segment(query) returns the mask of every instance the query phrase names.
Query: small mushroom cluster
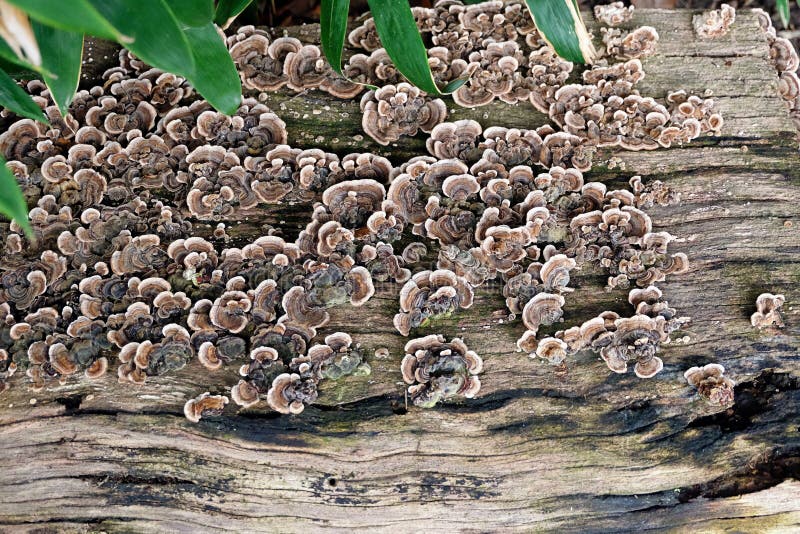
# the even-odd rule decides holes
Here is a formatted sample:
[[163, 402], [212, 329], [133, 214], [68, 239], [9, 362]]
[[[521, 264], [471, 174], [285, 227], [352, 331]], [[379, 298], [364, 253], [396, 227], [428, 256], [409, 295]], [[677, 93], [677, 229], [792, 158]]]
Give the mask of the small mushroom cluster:
[[707, 39], [718, 38], [728, 33], [730, 26], [734, 23], [736, 15], [735, 9], [730, 5], [723, 3], [719, 9], [710, 10], [694, 16], [692, 22], [696, 33], [700, 38]]
[[433, 407], [440, 401], [456, 396], [471, 398], [477, 394], [482, 384], [477, 375], [483, 370], [483, 361], [475, 352], [470, 350], [460, 338], [453, 338], [449, 342], [441, 335], [433, 334], [421, 338], [410, 340], [405, 347], [406, 354], [401, 363], [402, 376], [408, 387], [407, 392], [413, 404], [425, 408]]
[[697, 389], [698, 394], [712, 404], [722, 406], [726, 406], [732, 404], [734, 400], [734, 390], [735, 382], [724, 375], [725, 369], [722, 365], [713, 363], [700, 367], [693, 367], [689, 369], [684, 373], [684, 377], [689, 384]]
[[669, 334], [678, 329], [690, 319], [683, 317], [677, 317], [675, 309], [670, 307], [658, 287], [650, 286], [643, 289], [634, 289], [630, 291], [628, 300], [635, 309], [635, 314], [629, 317], [621, 317], [616, 312], [607, 311], [581, 324], [555, 333], [553, 337], [547, 337], [537, 341], [530, 336], [524, 335], [518, 342], [518, 347], [533, 357], [541, 357], [554, 364], [561, 364], [566, 357], [585, 349], [598, 352], [610, 370], [616, 373], [626, 373], [630, 364], [634, 364], [634, 373], [641, 378], [651, 378], [663, 369], [663, 362], [657, 355], [661, 344], [669, 342]]
[[782, 311], [782, 307], [785, 302], [785, 295], [779, 294], [763, 293], [757, 297], [756, 304], [757, 311], [751, 315], [751, 325], [759, 329], [776, 328], [783, 328], [784, 326]]
[[617, 1], [606, 5], [598, 5], [594, 7], [594, 15], [597, 21], [606, 26], [615, 27], [627, 22], [632, 18], [634, 9], [633, 5], [626, 7], [622, 1]]
[[288, 362], [286, 356], [281, 357], [281, 352], [286, 353], [285, 347], [280, 347], [280, 342], [254, 348], [250, 354], [250, 362], [241, 366], [240, 373], [243, 378], [231, 389], [231, 397], [237, 405], [244, 407], [254, 406], [265, 397], [271, 409], [284, 414], [299, 414], [304, 410], [305, 406], [314, 402], [318, 396], [317, 386], [322, 379], [327, 378], [334, 380], [350, 374], [369, 374], [370, 368], [359, 345], [354, 345], [351, 337], [342, 331], [327, 335], [323, 344], [317, 344], [309, 347], [305, 355], [294, 356]]
[[797, 71], [800, 66], [800, 57], [791, 42], [786, 38], [778, 37], [770, 16], [766, 11], [757, 8], [753, 10], [757, 15], [760, 25], [765, 34], [770, 46], [770, 61], [778, 73], [779, 77], [779, 92], [788, 109], [796, 127], [800, 130], [800, 78], [798, 78]]

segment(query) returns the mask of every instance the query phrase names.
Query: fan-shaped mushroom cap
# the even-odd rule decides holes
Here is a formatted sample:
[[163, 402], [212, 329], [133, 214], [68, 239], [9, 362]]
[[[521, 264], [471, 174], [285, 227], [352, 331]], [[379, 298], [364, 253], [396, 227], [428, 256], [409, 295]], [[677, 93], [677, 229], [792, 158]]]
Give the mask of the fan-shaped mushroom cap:
[[562, 308], [565, 302], [564, 297], [558, 294], [544, 293], [539, 293], [532, 298], [525, 306], [522, 313], [522, 318], [523, 322], [528, 329], [534, 332], [538, 331], [540, 325], [549, 325], [558, 321], [561, 317], [563, 313]]
[[447, 177], [442, 183], [442, 192], [448, 197], [458, 201], [462, 201], [475, 194], [480, 190], [480, 185], [475, 177], [469, 174], [457, 174]]
[[85, 376], [90, 379], [94, 380], [99, 378], [107, 372], [108, 368], [108, 361], [106, 357], [100, 357], [87, 367], [85, 371]]
[[241, 380], [231, 388], [231, 397], [236, 404], [244, 408], [247, 408], [256, 405], [260, 400], [259, 392], [257, 388], [245, 380]]
[[568, 285], [570, 280], [570, 271], [575, 268], [577, 264], [575, 260], [563, 254], [558, 254], [549, 258], [542, 266], [539, 272], [539, 275], [547, 291], [552, 291], [558, 293], [565, 291], [569, 291]]
[[197, 424], [203, 416], [216, 415], [220, 414], [229, 401], [228, 397], [220, 395], [211, 395], [208, 391], [189, 401], [184, 405], [184, 414], [189, 421]]
[[65, 376], [75, 374], [78, 370], [78, 366], [70, 352], [63, 343], [57, 343], [50, 345], [48, 353], [50, 365], [60, 374]]
[[[549, 362], [556, 365], [561, 364], [566, 357], [568, 348], [567, 343], [560, 339], [552, 337], [547, 337], [540, 340], [536, 348], [535, 356], [545, 359]], [[534, 354], [530, 354], [530, 356], [534, 356]]]
[[373, 284], [371, 276], [368, 270], [362, 266], [356, 266], [347, 273], [347, 278], [352, 287], [352, 291], [350, 297], [350, 301], [353, 306], [360, 306], [367, 302], [372, 297], [375, 292], [375, 288]]
[[206, 341], [200, 345], [197, 352], [198, 360], [206, 369], [213, 371], [219, 369], [222, 365], [223, 361], [219, 356], [216, 348], [212, 342]]
[[329, 315], [325, 309], [313, 306], [309, 303], [305, 289], [301, 286], [293, 286], [283, 295], [282, 304], [285, 314], [281, 319], [307, 328], [314, 332], [316, 328], [323, 326], [329, 322]]

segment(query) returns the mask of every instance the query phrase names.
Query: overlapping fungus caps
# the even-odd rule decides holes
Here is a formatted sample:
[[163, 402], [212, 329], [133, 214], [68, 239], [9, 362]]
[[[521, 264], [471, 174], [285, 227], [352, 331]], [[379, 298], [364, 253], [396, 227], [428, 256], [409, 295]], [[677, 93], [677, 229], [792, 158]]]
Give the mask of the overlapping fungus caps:
[[629, 21], [633, 14], [634, 6], [625, 7], [624, 2], [619, 1], [604, 5], [599, 5], [594, 7], [594, 14], [597, 21], [607, 26], [617, 26]]
[[[526, 101], [551, 117], [554, 126], [525, 129], [481, 125], [472, 119], [445, 123], [445, 106], [404, 83], [368, 20], [349, 37], [370, 54], [354, 54], [345, 67], [357, 80], [386, 86], [363, 97], [365, 129], [383, 143], [423, 130], [430, 156], [418, 156], [395, 167], [385, 158], [367, 152], [338, 156], [317, 148], [291, 148], [285, 123], [254, 92], [321, 90], [346, 99], [363, 90], [334, 73], [317, 47], [245, 26], [226, 40], [248, 95], [231, 117], [217, 112], [181, 77], [153, 69], [124, 49], [99, 86], [78, 92], [68, 114], [62, 118], [45, 84], [32, 80], [25, 87], [49, 119], [49, 126], [3, 112], [8, 128], [0, 136], [0, 151], [33, 206], [29, 214], [36, 241], [28, 241], [18, 223], [5, 224], [0, 276], [0, 339], [11, 341], [0, 355], [0, 379], [4, 384], [19, 366], [35, 389], [84, 376], [100, 379], [117, 356], [120, 381], [137, 383], [184, 366], [194, 358], [209, 372], [220, 372], [234, 361], [243, 379], [231, 392], [236, 405], [251, 406], [262, 398], [278, 411], [296, 413], [316, 398], [319, 375], [335, 377], [351, 369], [366, 372], [357, 344], [345, 343], [345, 332], [315, 343], [316, 330], [330, 321], [329, 306], [365, 304], [375, 291], [374, 280], [403, 283], [395, 325], [402, 334], [472, 304], [473, 288], [499, 277], [511, 315], [522, 315], [528, 330], [518, 344], [530, 354], [558, 363], [581, 348], [603, 351], [615, 367], [635, 361], [646, 375], [655, 361], [625, 346], [643, 329], [612, 312], [537, 341], [538, 325], [558, 320], [572, 270], [590, 262], [606, 270], [611, 287], [641, 287], [629, 297], [638, 314], [658, 324], [659, 337], [644, 344], [655, 346], [683, 322], [650, 284], [687, 268], [686, 255], [666, 253], [671, 236], [655, 231], [641, 208], [676, 200], [664, 184], [631, 179], [632, 193], [582, 179], [597, 146], [610, 144], [636, 150], [687, 142], [700, 134], [718, 134], [723, 123], [711, 100], [675, 91], [663, 102], [640, 96], [635, 87], [645, 74], [639, 59], [653, 52], [658, 35], [650, 28], [605, 32], [607, 61], [582, 73], [582, 84], [566, 85], [574, 65], [557, 57], [537, 33], [521, 0], [466, 6], [455, 0], [438, 0], [432, 8], [413, 8], [416, 22], [434, 45], [428, 58], [436, 83], [443, 84], [479, 69], [454, 97], [464, 105]], [[280, 229], [265, 225], [259, 238], [244, 242], [237, 223], [276, 204], [312, 204], [309, 223], [294, 241], [279, 237]], [[798, 63], [796, 52], [770, 32], [771, 60], [782, 73], [781, 90], [791, 109], [797, 108], [800, 86], [791, 71]], [[431, 242], [438, 270], [412, 273], [412, 267], [426, 257]], [[610, 25], [628, 16], [631, 11], [617, 7], [604, 11]], [[411, 235], [427, 239], [399, 249]]]
[[692, 20], [695, 31], [699, 37], [707, 39], [717, 38], [723, 36], [728, 33], [730, 27], [735, 21], [736, 12], [734, 8], [727, 4], [721, 4], [719, 9], [711, 10], [695, 15]]
[[757, 297], [756, 304], [757, 311], [751, 315], [751, 324], [755, 327], [761, 329], [772, 327], [781, 328], [784, 326], [783, 318], [781, 309], [785, 301], [784, 295], [780, 294], [763, 293]]
[[426, 96], [418, 89], [407, 83], [400, 83], [395, 86], [391, 85], [385, 85], [378, 89], [367, 92], [361, 100], [362, 126], [365, 132], [382, 145], [386, 145], [393, 141], [397, 140], [403, 135], [416, 135], [417, 131], [429, 132], [438, 124], [445, 120], [447, 112], [446, 106], [441, 99], [432, 99]]
[[199, 422], [202, 417], [209, 416], [220, 415], [229, 401], [228, 397], [220, 395], [211, 395], [210, 392], [205, 392], [197, 397], [188, 401], [184, 407], [184, 414], [187, 419], [194, 423]]
[[699, 395], [711, 403], [717, 405], [724, 406], [732, 404], [734, 400], [734, 381], [729, 378], [724, 376], [725, 368], [719, 364], [711, 363], [700, 367], [693, 367], [684, 372], [684, 377], [690, 385], [696, 388]]
[[477, 375], [483, 370], [483, 361], [477, 354], [469, 349], [460, 338], [454, 338], [448, 342], [440, 335], [435, 334], [411, 340], [405, 346], [406, 354], [401, 363], [401, 370], [404, 381], [409, 384], [408, 395], [415, 405], [425, 408], [431, 408], [440, 401], [459, 395], [468, 398], [474, 397], [480, 389], [481, 384]]
[[422, 271], [414, 275], [401, 289], [399, 298], [400, 306], [400, 312], [394, 316], [394, 327], [404, 336], [409, 335], [411, 329], [425, 326], [438, 318], [448, 316], [459, 309], [468, 309], [473, 303], [473, 290], [467, 280], [448, 270], [439, 269], [435, 271]]

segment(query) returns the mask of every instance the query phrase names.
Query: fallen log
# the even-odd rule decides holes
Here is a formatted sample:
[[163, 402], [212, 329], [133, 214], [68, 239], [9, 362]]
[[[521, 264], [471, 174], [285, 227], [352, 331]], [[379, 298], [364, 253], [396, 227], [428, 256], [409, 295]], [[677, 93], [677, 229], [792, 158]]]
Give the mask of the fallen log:
[[[392, 329], [399, 287], [385, 285], [365, 307], [335, 309], [323, 334], [342, 329], [369, 350], [388, 347], [390, 356], [369, 358], [372, 375], [323, 383], [319, 400], [298, 417], [279, 416], [263, 405], [190, 424], [183, 416], [183, 403], [203, 391], [226, 394], [239, 378], [232, 370], [209, 373], [195, 361], [176, 373], [151, 378], [141, 387], [119, 384], [112, 374], [98, 381], [77, 380], [34, 394], [20, 383], [0, 396], [0, 525], [8, 531], [242, 531], [370, 528], [374, 530], [519, 530], [598, 531], [671, 528], [684, 531], [787, 530], [800, 525], [800, 305], [800, 236], [797, 132], [778, 93], [778, 76], [769, 62], [768, 44], [752, 13], [741, 11], [729, 35], [700, 43], [694, 35], [689, 11], [637, 11], [631, 25], [654, 25], [661, 35], [657, 54], [644, 62], [647, 75], [639, 87], [643, 95], [661, 97], [676, 89], [712, 94], [726, 121], [721, 134], [667, 150], [632, 152], [603, 149], [586, 179], [621, 185], [634, 175], [664, 181], [682, 196], [681, 204], [649, 209], [655, 228], [679, 237], [670, 249], [690, 256], [691, 270], [660, 285], [670, 304], [693, 321], [662, 349], [665, 369], [650, 381], [613, 373], [594, 355], [580, 355], [565, 376], [515, 350], [523, 325], [500, 321], [504, 304], [497, 288], [480, 289], [473, 309], [436, 323], [435, 332], [461, 337], [485, 360], [479, 397], [426, 410], [406, 406], [399, 366], [406, 340]], [[340, 101], [314, 91], [301, 94], [271, 93], [265, 102], [285, 120], [293, 147], [319, 147], [332, 152], [373, 151], [398, 162], [425, 153], [423, 136], [382, 147], [362, 134], [358, 101]], [[586, 269], [572, 277], [577, 291], [565, 306], [565, 324], [576, 324], [606, 310], [622, 312], [628, 307], [624, 290], [605, 292], [603, 273]], [[722, 364], [738, 382], [735, 405], [725, 411], [706, 404], [682, 378], [684, 369], [714, 361]], [[473, 118], [485, 126], [534, 127], [547, 120], [528, 105], [495, 104], [477, 109], [453, 109], [449, 119]], [[749, 321], [757, 295], [766, 291], [786, 294], [786, 328], [778, 333], [754, 330]], [[242, 213], [232, 236], [255, 238], [265, 223], [280, 224], [290, 236], [306, 223], [297, 207], [268, 214]], [[86, 74], [93, 82], [114, 50], [95, 42]], [[317, 26], [287, 30], [305, 40], [316, 40]]]

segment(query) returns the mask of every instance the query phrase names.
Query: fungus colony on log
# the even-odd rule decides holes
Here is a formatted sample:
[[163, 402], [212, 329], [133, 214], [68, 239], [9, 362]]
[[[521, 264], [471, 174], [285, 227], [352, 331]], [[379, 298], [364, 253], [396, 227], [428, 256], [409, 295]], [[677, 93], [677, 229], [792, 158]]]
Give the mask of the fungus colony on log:
[[796, 128], [800, 129], [800, 80], [796, 72], [800, 66], [800, 57], [789, 39], [777, 36], [769, 14], [761, 9], [752, 10], [757, 14], [761, 28], [765, 34], [770, 47], [769, 60], [779, 74], [779, 92], [789, 111]]
[[[229, 393], [234, 405], [249, 407], [265, 401], [276, 412], [298, 414], [318, 398], [320, 381], [370, 372], [363, 348], [346, 333], [337, 331], [318, 341], [316, 330], [328, 325], [332, 306], [363, 306], [375, 292], [375, 282], [391, 282], [400, 290], [394, 325], [402, 336], [424, 336], [408, 341], [401, 371], [413, 403], [425, 407], [454, 396], [472, 397], [479, 391], [482, 360], [461, 341], [426, 332], [438, 319], [470, 309], [477, 286], [499, 281], [511, 317], [519, 316], [526, 329], [517, 346], [529, 355], [556, 364], [584, 349], [597, 352], [613, 372], [652, 377], [663, 368], [658, 349], [687, 319], [678, 316], [653, 284], [689, 269], [686, 255], [667, 251], [673, 235], [655, 231], [645, 208], [678, 200], [663, 183], [632, 177], [629, 189], [616, 190], [584, 178], [597, 147], [616, 146], [632, 150], [666, 147], [720, 131], [723, 122], [712, 101], [677, 91], [662, 102], [640, 95], [635, 87], [645, 74], [639, 59], [653, 53], [659, 35], [649, 26], [629, 31], [604, 28], [604, 59], [582, 73], [582, 83], [567, 83], [574, 67], [547, 48], [520, 2], [465, 6], [454, 0], [439, 0], [432, 9], [413, 8], [418, 25], [434, 45], [429, 60], [439, 83], [475, 72], [453, 97], [462, 106], [480, 106], [495, 100], [525, 102], [548, 114], [554, 124], [528, 130], [482, 125], [472, 120], [445, 122], [446, 106], [403, 82], [381, 47], [371, 18], [351, 33], [348, 41], [368, 53], [351, 56], [345, 70], [350, 79], [384, 86], [361, 97], [365, 131], [382, 144], [423, 131], [429, 153], [398, 164], [371, 153], [335, 154], [287, 145], [286, 124], [257, 97], [265, 91], [317, 89], [348, 100], [363, 88], [335, 74], [315, 46], [245, 26], [226, 39], [246, 91], [238, 111], [230, 117], [214, 111], [183, 78], [153, 69], [123, 49], [119, 65], [104, 73], [102, 85], [79, 91], [66, 117], [60, 116], [44, 84], [32, 80], [25, 87], [50, 119], [50, 127], [3, 111], [0, 147], [28, 200], [35, 241], [28, 241], [17, 223], [1, 223], [4, 250], [0, 262], [0, 388], [17, 371], [35, 391], [81, 376], [100, 380], [108, 371], [132, 387], [196, 361], [209, 373], [235, 368], [241, 377]], [[570, 273], [590, 264], [607, 272], [607, 288], [629, 290], [630, 315], [610, 312], [546, 336], [538, 329], [562, 321], [562, 309], [571, 292]], [[285, 239], [279, 229], [263, 226], [263, 235], [251, 241], [233, 238], [226, 229], [284, 203], [308, 210], [308, 222], [295, 240]], [[186, 417], [193, 421], [224, 410], [229, 398], [205, 393], [185, 404]], [[631, 12], [618, 6], [597, 15], [611, 26], [628, 20]], [[789, 70], [797, 56], [776, 46], [775, 61]], [[435, 267], [427, 270], [417, 265], [430, 249], [436, 254]]]

